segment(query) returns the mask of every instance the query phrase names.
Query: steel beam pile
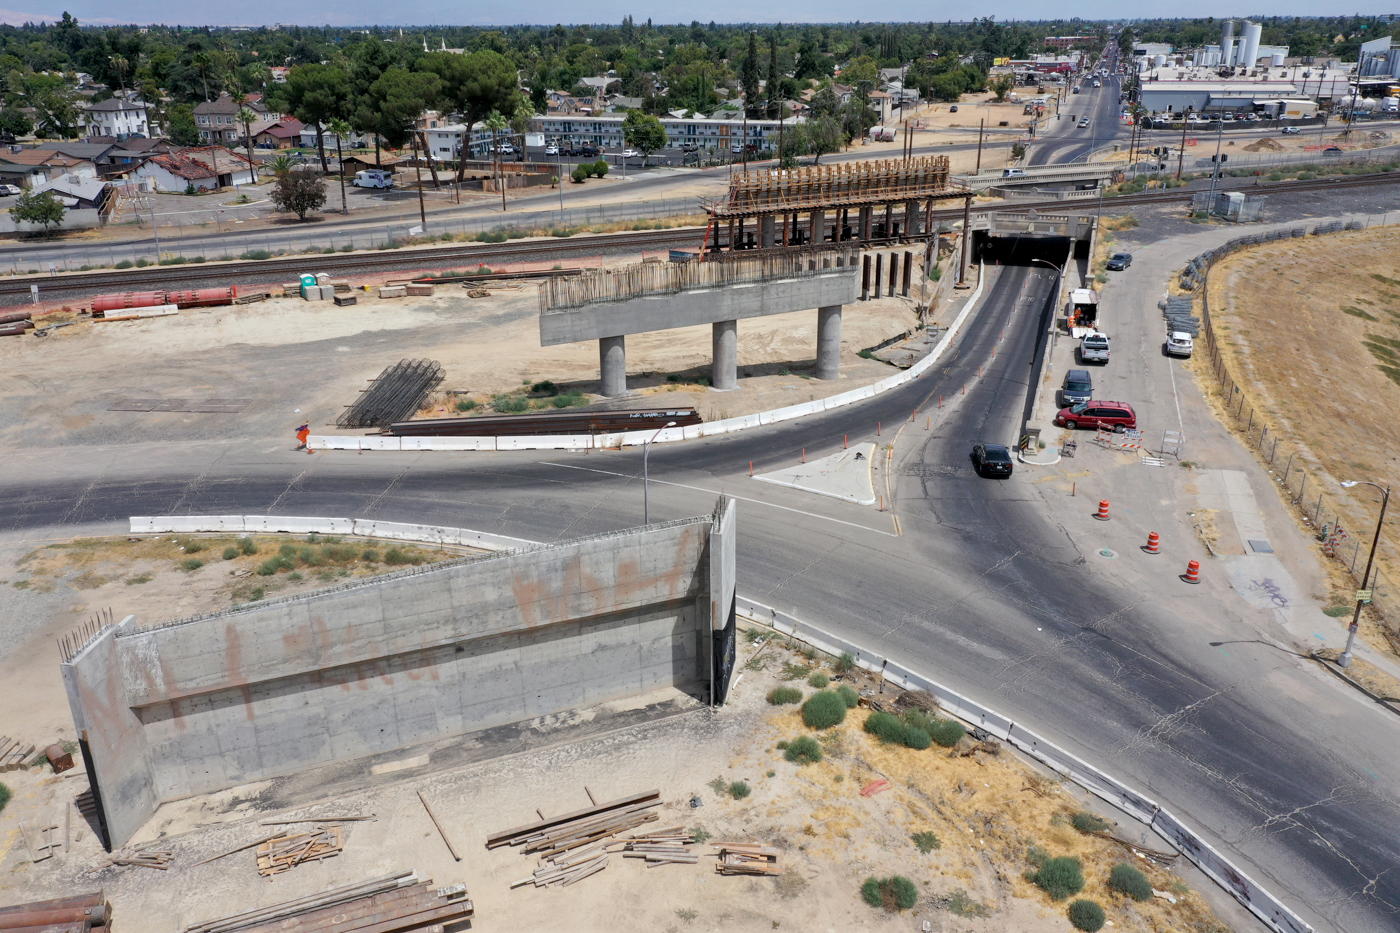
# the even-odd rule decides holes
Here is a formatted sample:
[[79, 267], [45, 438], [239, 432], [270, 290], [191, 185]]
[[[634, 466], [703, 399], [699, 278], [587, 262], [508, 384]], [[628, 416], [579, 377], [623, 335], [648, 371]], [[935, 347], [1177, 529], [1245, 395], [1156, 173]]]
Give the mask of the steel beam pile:
[[95, 928], [107, 928], [111, 915], [111, 908], [101, 890], [95, 893], [27, 903], [0, 908], [0, 931], [42, 931], [46, 933], [84, 933]]
[[472, 918], [475, 911], [463, 884], [433, 889], [431, 878], [409, 871], [334, 889], [268, 907], [225, 916], [188, 927], [184, 933], [271, 933], [293, 929], [301, 933], [333, 930], [337, 933], [401, 933], [405, 931], [440, 929], [445, 925]]
[[384, 428], [396, 421], [406, 419], [419, 409], [431, 391], [444, 380], [444, 372], [438, 362], [429, 360], [405, 360], [385, 369], [336, 422], [338, 428]]
[[490, 835], [487, 839], [487, 849], [508, 845], [523, 847], [525, 852], [538, 854], [542, 861], [532, 876], [513, 883], [512, 888], [533, 884], [538, 888], [554, 884], [567, 885], [600, 871], [607, 866], [609, 857], [606, 842], [612, 837], [658, 819], [657, 814], [646, 811], [661, 804], [659, 790], [653, 790]]

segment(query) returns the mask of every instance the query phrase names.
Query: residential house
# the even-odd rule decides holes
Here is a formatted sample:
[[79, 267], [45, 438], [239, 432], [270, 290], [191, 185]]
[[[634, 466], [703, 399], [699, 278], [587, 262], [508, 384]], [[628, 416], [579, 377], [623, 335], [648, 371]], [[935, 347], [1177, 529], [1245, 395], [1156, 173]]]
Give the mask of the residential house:
[[300, 145], [304, 126], [302, 122], [292, 117], [286, 117], [280, 120], [268, 121], [260, 121], [250, 126], [255, 148], [276, 150], [293, 148]]
[[256, 169], [247, 157], [221, 146], [191, 148], [175, 152], [157, 154], [144, 162], [133, 172], [134, 177], [147, 181], [156, 191], [183, 192], [190, 186], [204, 190], [256, 182]]
[[108, 137], [125, 138], [133, 136], [143, 137], [151, 135], [147, 115], [148, 105], [142, 101], [112, 98], [86, 106], [88, 137]]
[[114, 142], [98, 139], [87, 139], [79, 142], [67, 141], [50, 141], [38, 144], [35, 149], [40, 151], [60, 153], [69, 157], [92, 162], [100, 171], [110, 160], [110, 154], [115, 146]]
[[57, 177], [68, 174], [97, 178], [97, 168], [91, 161], [47, 150], [23, 149], [16, 151], [0, 149], [0, 182], [26, 188], [37, 187]]
[[114, 193], [112, 187], [108, 182], [92, 177], [73, 174], [64, 174], [33, 187], [36, 192], [49, 191], [68, 209], [94, 209], [103, 210]]
[[609, 85], [621, 83], [619, 78], [607, 76], [601, 76], [599, 77], [589, 77], [580, 79], [577, 85], [592, 88], [595, 97], [604, 95]]
[[627, 97], [618, 95], [606, 104], [606, 112], [625, 112], [629, 110], [639, 110], [643, 108], [644, 104], [643, 98], [637, 97]]
[[235, 144], [243, 138], [243, 127], [238, 121], [238, 113], [245, 105], [256, 114], [259, 121], [280, 119], [282, 115], [272, 113], [261, 99], [261, 95], [249, 95], [241, 104], [225, 92], [215, 101], [198, 103], [193, 110], [194, 119], [203, 141]]
[[[315, 125], [306, 124], [301, 127], [299, 135], [299, 144], [302, 148], [317, 149], [317, 129]], [[357, 148], [364, 147], [370, 144], [368, 135], [358, 131], [352, 131], [351, 135], [344, 138], [341, 143], [344, 148]], [[328, 154], [333, 154], [336, 147], [337, 136], [327, 128], [323, 126], [322, 131], [323, 142]]]
[[268, 69], [273, 83], [283, 84], [287, 83], [287, 78], [290, 68], [281, 66], [273, 66]]
[[882, 125], [890, 119], [892, 113], [893, 97], [889, 92], [877, 90], [869, 93], [867, 97], [869, 107], [878, 115], [879, 121]]

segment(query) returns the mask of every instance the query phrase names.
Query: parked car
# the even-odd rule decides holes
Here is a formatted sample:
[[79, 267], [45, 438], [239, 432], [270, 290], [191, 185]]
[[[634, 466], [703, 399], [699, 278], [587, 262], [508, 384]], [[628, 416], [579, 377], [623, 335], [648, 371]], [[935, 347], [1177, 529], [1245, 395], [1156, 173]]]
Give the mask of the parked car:
[[1165, 346], [1165, 352], [1169, 355], [1187, 358], [1191, 358], [1193, 351], [1193, 338], [1189, 333], [1181, 332], [1172, 332], [1168, 334]]
[[1069, 406], [1090, 400], [1093, 392], [1093, 384], [1092, 377], [1088, 370], [1080, 369], [1071, 369], [1066, 372], [1060, 392], [1060, 405]]
[[1107, 427], [1119, 433], [1136, 427], [1136, 416], [1132, 406], [1126, 403], [1107, 401], [1089, 401], [1061, 409], [1054, 420], [1055, 425], [1073, 430], [1079, 427], [1092, 428]]
[[958, 105], [951, 105], [949, 109], [949, 113], [954, 113], [958, 112]]
[[496, 152], [500, 154], [515, 154], [515, 149], [512, 143], [503, 143], [496, 148]]
[[558, 156], [560, 153], [560, 148], [556, 145], [550, 145], [545, 148], [545, 155], [550, 156]]
[[1292, 126], [1282, 127], [1280, 131], [1282, 135], [1299, 135], [1302, 130], [1298, 127]]
[[1005, 445], [993, 444], [978, 444], [973, 448], [972, 457], [977, 472], [982, 476], [1011, 476], [1013, 471], [1013, 462], [1009, 450]]
[[642, 153], [640, 151], [630, 148], [628, 148], [623, 150], [621, 154], [622, 158], [634, 158], [641, 157]]
[[1343, 149], [1333, 146], [1332, 147], [1328, 147], [1322, 150], [1322, 155], [1326, 157], [1335, 157], [1343, 154]]
[[1003, 170], [1002, 178], [1023, 178], [1027, 177], [1027, 173], [1023, 169], [1015, 168], [1007, 168]]
[[1108, 363], [1110, 354], [1109, 345], [1109, 338], [1101, 332], [1094, 331], [1084, 335], [1081, 339], [1079, 350], [1080, 361], [1084, 363], [1093, 362]]
[[1132, 261], [1132, 255], [1125, 252], [1120, 252], [1114, 254], [1108, 261], [1106, 267], [1109, 271], [1123, 271], [1131, 265]]
[[0, 196], [17, 196], [22, 194], [22, 189], [17, 186], [8, 184], [0, 184]]

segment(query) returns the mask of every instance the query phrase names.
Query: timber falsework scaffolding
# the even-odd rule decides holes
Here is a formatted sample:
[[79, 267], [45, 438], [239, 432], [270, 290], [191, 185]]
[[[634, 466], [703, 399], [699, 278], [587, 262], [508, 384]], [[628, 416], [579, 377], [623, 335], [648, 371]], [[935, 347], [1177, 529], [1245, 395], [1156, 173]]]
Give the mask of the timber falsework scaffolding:
[[862, 161], [791, 169], [769, 168], [735, 174], [726, 198], [716, 201], [702, 200], [702, 206], [710, 216], [705, 251], [756, 249], [833, 244], [876, 245], [926, 236], [933, 231], [932, 214], [936, 201], [971, 197], [970, 190], [953, 182], [947, 156], [926, 156], [910, 158]]

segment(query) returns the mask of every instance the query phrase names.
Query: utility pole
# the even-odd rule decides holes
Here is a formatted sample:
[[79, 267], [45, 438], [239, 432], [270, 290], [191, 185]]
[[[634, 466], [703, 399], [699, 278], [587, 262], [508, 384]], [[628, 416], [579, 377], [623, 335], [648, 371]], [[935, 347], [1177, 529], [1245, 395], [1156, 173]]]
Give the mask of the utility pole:
[[1217, 149], [1211, 173], [1211, 185], [1207, 207], [1207, 215], [1212, 210], [1217, 178], [1220, 172], [1220, 151], [1223, 138], [1223, 128], [1224, 122], [1222, 118], [1218, 125]]
[[1178, 167], [1176, 173], [1176, 180], [1180, 181], [1185, 152], [1188, 125], [1183, 117], [1183, 125], [1181, 147], [1178, 160]]
[[979, 123], [979, 135], [977, 157], [976, 168], [974, 174], [980, 173], [980, 169], [982, 157], [983, 137], [985, 125], [985, 117]]
[[421, 171], [421, 159], [418, 159], [416, 131], [410, 137], [415, 159], [415, 169], [417, 182], [418, 196], [420, 207], [420, 222], [426, 232], [426, 218], [422, 186]]

